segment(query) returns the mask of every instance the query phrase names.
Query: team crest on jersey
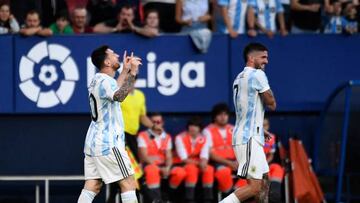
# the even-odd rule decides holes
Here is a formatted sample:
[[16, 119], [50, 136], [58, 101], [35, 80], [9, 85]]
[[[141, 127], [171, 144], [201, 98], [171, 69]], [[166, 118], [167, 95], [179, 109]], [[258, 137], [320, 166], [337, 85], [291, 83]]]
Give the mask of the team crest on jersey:
[[256, 171], [256, 166], [251, 166], [250, 171], [253, 173], [257, 172]]

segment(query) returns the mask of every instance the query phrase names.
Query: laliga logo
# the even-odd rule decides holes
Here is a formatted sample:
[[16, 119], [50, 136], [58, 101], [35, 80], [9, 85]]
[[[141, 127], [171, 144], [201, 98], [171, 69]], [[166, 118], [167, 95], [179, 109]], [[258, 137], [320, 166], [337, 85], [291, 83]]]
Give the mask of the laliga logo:
[[[176, 94], [180, 88], [180, 81], [185, 87], [192, 88], [200, 87], [205, 87], [205, 62], [199, 62], [189, 61], [183, 65], [180, 70], [180, 62], [169, 62], [165, 61], [159, 64], [156, 69], [156, 54], [153, 52], [149, 52], [146, 57], [147, 61], [147, 79], [138, 79], [135, 85], [136, 87], [145, 88], [156, 88], [162, 95], [169, 96]], [[159, 86], [155, 85], [158, 81]], [[191, 76], [193, 72], [194, 73], [192, 78]]]
[[[153, 52], [148, 52], [146, 58], [147, 62], [147, 66], [139, 69], [146, 69], [147, 73], [147, 78], [138, 78], [136, 82], [135, 87], [140, 88], [156, 88], [159, 93], [165, 96], [170, 96], [175, 95], [179, 91], [181, 84], [188, 88], [201, 88], [205, 87], [205, 62], [199, 62], [189, 61], [181, 66], [179, 62], [162, 61], [161, 63], [157, 63], [156, 59], [157, 55]], [[96, 72], [96, 67], [92, 64], [90, 56], [87, 59], [87, 82], [88, 86], [89, 86]]]
[[[65, 104], [70, 100], [75, 88], [75, 82], [79, 80], [79, 73], [75, 62], [70, 55], [71, 51], [62, 45], [58, 44], [48, 44], [45, 40], [32, 47], [26, 56], [22, 56], [20, 61], [19, 68], [20, 83], [19, 86], [24, 95], [30, 100], [36, 103], [37, 107], [42, 108], [52, 108], [60, 103]], [[57, 85], [56, 89], [52, 88]]]

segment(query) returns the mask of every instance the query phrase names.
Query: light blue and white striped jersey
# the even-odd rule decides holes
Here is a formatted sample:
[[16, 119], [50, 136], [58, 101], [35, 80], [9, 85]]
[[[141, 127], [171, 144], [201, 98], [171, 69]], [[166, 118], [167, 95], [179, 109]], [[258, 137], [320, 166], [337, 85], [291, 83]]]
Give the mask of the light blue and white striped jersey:
[[338, 16], [332, 16], [326, 26], [325, 25], [324, 33], [329, 34], [341, 34], [347, 23], [346, 19], [344, 17]]
[[92, 121], [91, 122], [86, 137], [84, 149], [84, 153], [90, 156], [101, 156], [108, 155], [114, 146], [121, 147], [125, 147], [124, 140], [124, 125], [121, 108], [119, 102], [113, 100], [113, 95], [119, 88], [115, 79], [104, 73], [96, 73], [89, 87], [88, 87]]
[[245, 67], [243, 71], [239, 73], [235, 80], [233, 84], [233, 98], [236, 114], [236, 121], [235, 126], [233, 131], [232, 144], [235, 145], [246, 144], [249, 140], [252, 137], [257, 140], [260, 144], [264, 145], [264, 133], [263, 129], [264, 111], [264, 105], [260, 97], [260, 93], [262, 93], [270, 89], [267, 78], [264, 71], [250, 67]]
[[266, 30], [270, 30], [274, 32], [278, 31], [277, 30], [276, 25], [276, 14], [284, 12], [284, 10], [280, 0], [255, 0], [251, 2], [249, 2], [249, 5], [253, 7], [257, 16], [258, 21]]
[[[246, 14], [248, 3], [255, 0], [218, 0], [218, 5], [221, 6], [226, 7], [228, 11], [228, 15], [229, 17], [234, 30], [238, 32], [239, 34], [243, 34], [245, 33], [246, 23]], [[217, 29], [222, 33], [228, 33], [227, 27], [226, 26], [222, 17], [218, 17], [216, 20], [217, 22]]]

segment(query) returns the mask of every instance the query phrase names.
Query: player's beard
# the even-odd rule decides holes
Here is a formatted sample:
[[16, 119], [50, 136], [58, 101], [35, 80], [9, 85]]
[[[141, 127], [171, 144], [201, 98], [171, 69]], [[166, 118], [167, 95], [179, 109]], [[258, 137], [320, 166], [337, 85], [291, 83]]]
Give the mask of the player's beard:
[[266, 64], [256, 63], [255, 66], [256, 69], [260, 69], [264, 71], [265, 71], [265, 68]]

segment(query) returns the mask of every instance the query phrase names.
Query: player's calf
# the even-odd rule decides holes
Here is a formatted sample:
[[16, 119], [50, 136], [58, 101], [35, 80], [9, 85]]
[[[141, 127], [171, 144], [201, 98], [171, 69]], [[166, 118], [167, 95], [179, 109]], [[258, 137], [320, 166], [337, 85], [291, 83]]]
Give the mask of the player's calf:
[[100, 191], [102, 186], [102, 182], [99, 180], [86, 180], [85, 183], [83, 190], [82, 190], [80, 195], [78, 199], [78, 203], [91, 203], [95, 197]]
[[133, 175], [131, 175], [119, 181], [119, 185], [121, 190], [122, 191], [121, 196], [122, 203], [138, 203], [138, 202], [135, 190], [136, 190], [136, 182]]

